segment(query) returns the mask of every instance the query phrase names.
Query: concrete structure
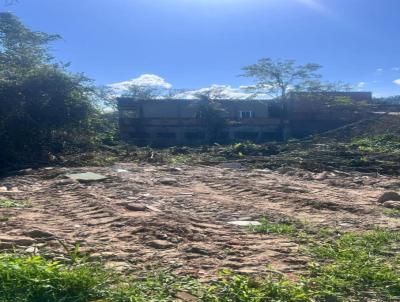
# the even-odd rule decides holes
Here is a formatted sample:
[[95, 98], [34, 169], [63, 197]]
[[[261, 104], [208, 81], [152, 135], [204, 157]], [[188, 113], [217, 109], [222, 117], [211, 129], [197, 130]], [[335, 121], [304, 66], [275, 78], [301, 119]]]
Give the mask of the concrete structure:
[[[220, 109], [219, 115], [226, 123], [212, 123], [203, 116], [205, 108], [210, 108], [209, 100], [141, 100], [130, 98], [118, 98], [118, 105], [120, 120], [120, 132], [123, 139], [129, 142], [139, 145], [164, 146], [183, 145], [199, 145], [217, 141], [223, 143], [250, 140], [256, 142], [262, 142], [274, 140], [285, 140], [290, 134], [299, 137], [333, 128], [354, 120], [356, 116], [354, 112], [342, 119], [332, 115], [332, 109], [320, 98], [315, 102], [306, 101], [304, 96], [297, 95], [285, 102], [277, 102], [270, 100], [222, 100], [214, 101], [212, 106], [216, 106]], [[344, 96], [354, 101], [371, 101], [371, 93], [337, 93], [340, 97]]]

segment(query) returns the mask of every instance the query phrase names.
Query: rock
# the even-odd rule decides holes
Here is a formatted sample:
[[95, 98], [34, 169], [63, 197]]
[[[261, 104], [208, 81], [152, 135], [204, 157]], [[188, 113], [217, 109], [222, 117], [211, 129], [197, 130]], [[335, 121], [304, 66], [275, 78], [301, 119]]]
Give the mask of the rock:
[[231, 169], [239, 170], [242, 169], [242, 165], [240, 163], [236, 162], [230, 162], [232, 163], [227, 162], [229, 163], [223, 163], [221, 166], [222, 168]]
[[162, 178], [158, 181], [160, 184], [167, 185], [175, 185], [177, 184], [177, 180], [173, 178]]
[[318, 173], [318, 174], [314, 176], [314, 180], [324, 180], [328, 178], [329, 174], [327, 171], [323, 171], [325, 172]]
[[24, 232], [24, 235], [28, 236], [32, 238], [49, 239], [56, 237], [51, 233], [46, 231], [35, 229], [30, 231]]
[[25, 252], [33, 254], [37, 254], [39, 251], [37, 247], [33, 246], [30, 247], [25, 250]]
[[65, 176], [67, 177], [73, 180], [74, 180], [85, 183], [103, 181], [107, 179], [107, 177], [103, 175], [95, 173], [89, 172], [85, 172], [87, 173], [68, 174]]
[[232, 221], [228, 222], [228, 224], [240, 226], [257, 226], [261, 225], [261, 223], [257, 221], [250, 221], [239, 220], [235, 221]]
[[279, 168], [276, 170], [279, 174], [285, 174], [289, 172], [293, 172], [294, 170], [295, 169], [288, 167], [284, 166]]
[[130, 211], [146, 211], [147, 209], [147, 207], [146, 206], [142, 204], [129, 203], [125, 205], [125, 208]]
[[171, 243], [167, 241], [163, 240], [153, 240], [149, 242], [148, 241], [148, 245], [154, 248], [159, 249], [166, 249], [174, 247], [174, 244]]
[[400, 209], [400, 201], [388, 200], [390, 201], [385, 201], [382, 205], [385, 207], [395, 209]]
[[180, 300], [178, 301], [193, 302], [199, 302], [200, 300], [200, 299], [186, 292], [177, 292], [175, 295], [176, 298]]
[[205, 255], [209, 255], [214, 254], [214, 252], [207, 249], [201, 246], [198, 246], [192, 245], [187, 247], [183, 250], [187, 253], [191, 253]]
[[396, 192], [384, 192], [378, 199], [378, 203], [383, 203], [387, 201], [400, 201], [400, 195]]
[[0, 236], [0, 243], [5, 244], [15, 245], [24, 246], [28, 246], [32, 245], [36, 243], [36, 240], [32, 239], [33, 238], [21, 237], [15, 238], [8, 236]]

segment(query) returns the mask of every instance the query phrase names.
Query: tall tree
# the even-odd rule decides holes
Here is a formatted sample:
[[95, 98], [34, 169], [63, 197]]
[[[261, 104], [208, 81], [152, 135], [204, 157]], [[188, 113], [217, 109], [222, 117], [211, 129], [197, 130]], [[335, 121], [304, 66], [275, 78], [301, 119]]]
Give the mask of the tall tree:
[[93, 90], [90, 81], [81, 74], [72, 74], [67, 71], [65, 65], [55, 63], [49, 51], [49, 43], [56, 40], [59, 36], [33, 31], [28, 28], [16, 17], [9, 13], [0, 13], [0, 139], [1, 143], [0, 154], [0, 166], [5, 162], [39, 159], [49, 153], [61, 152], [68, 145], [75, 144], [88, 136], [92, 116], [97, 112], [92, 99]]
[[61, 38], [59, 35], [52, 35], [41, 32], [36, 32], [31, 30], [22, 24], [18, 18], [12, 14], [4, 11], [0, 16], [0, 77], [5, 78], [24, 74], [35, 67], [42, 66], [51, 62], [53, 58], [49, 52], [49, 43]]
[[254, 85], [248, 87], [248, 90], [258, 93], [263, 93], [275, 97], [286, 99], [290, 90], [298, 90], [296, 91], [306, 90], [318, 84], [321, 77], [322, 76], [316, 72], [322, 67], [319, 65], [314, 63], [310, 63], [302, 65], [298, 65], [294, 60], [274, 60], [270, 58], [263, 58], [256, 63], [243, 68], [244, 73], [242, 76], [248, 77], [254, 79]]

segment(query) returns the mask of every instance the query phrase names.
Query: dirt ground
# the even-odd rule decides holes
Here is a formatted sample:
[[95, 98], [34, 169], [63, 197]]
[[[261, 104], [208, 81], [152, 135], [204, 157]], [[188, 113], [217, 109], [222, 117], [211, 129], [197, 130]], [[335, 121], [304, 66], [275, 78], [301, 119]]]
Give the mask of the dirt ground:
[[[194, 166], [184, 165], [180, 167], [130, 164], [120, 164], [106, 168], [43, 168], [0, 179], [0, 199], [29, 201], [30, 206], [23, 208], [0, 208], [0, 217], [9, 217], [0, 222], [0, 248], [4, 250], [18, 248], [30, 253], [40, 252], [61, 259], [67, 253], [60, 242], [64, 242], [70, 247], [79, 242], [82, 252], [89, 252], [91, 257], [104, 259], [109, 265], [121, 269], [134, 270], [155, 267], [168, 267], [175, 273], [191, 275], [202, 278], [214, 277], [218, 270], [224, 268], [244, 273], [262, 273], [272, 269], [282, 272], [288, 276], [294, 276], [304, 268], [308, 259], [299, 252], [299, 245], [287, 236], [251, 233], [248, 229], [227, 223], [236, 220], [258, 220], [264, 216], [273, 221], [287, 219], [304, 223], [314, 228], [327, 227], [348, 230], [370, 229], [377, 226], [400, 229], [400, 219], [387, 217], [376, 200], [383, 192], [400, 190], [400, 178], [370, 174], [335, 172], [314, 174], [310, 172], [283, 167], [276, 171], [264, 170], [231, 169], [220, 166]], [[108, 177], [104, 182], [82, 183], [66, 178], [65, 174], [91, 171]]]

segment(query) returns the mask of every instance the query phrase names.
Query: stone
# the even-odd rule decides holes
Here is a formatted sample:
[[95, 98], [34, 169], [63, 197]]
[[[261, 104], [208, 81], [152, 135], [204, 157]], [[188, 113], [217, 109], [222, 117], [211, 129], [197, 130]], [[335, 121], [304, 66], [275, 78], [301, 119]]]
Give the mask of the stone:
[[242, 165], [240, 163], [236, 162], [229, 162], [231, 163], [227, 162], [229, 163], [224, 163], [220, 166], [223, 168], [230, 169], [238, 170], [242, 169]]
[[125, 208], [130, 211], [146, 211], [147, 209], [147, 207], [146, 206], [142, 204], [129, 203], [125, 205]]
[[8, 244], [13, 245], [24, 246], [28, 246], [32, 245], [36, 243], [36, 240], [35, 240], [31, 238], [21, 237], [15, 238], [7, 236], [0, 236], [0, 243]]
[[174, 247], [174, 244], [171, 243], [167, 241], [163, 240], [153, 240], [148, 243], [149, 247], [150, 246], [157, 249], [166, 249]]
[[107, 177], [103, 175], [95, 173], [89, 172], [84, 172], [86, 173], [68, 174], [65, 176], [69, 178], [71, 178], [70, 179], [85, 183], [103, 181], [107, 179]]
[[388, 200], [390, 201], [385, 201], [382, 205], [385, 207], [395, 209], [400, 209], [400, 201]]
[[37, 247], [33, 246], [30, 247], [25, 250], [25, 252], [33, 254], [37, 254], [39, 251]]
[[201, 300], [193, 295], [186, 292], [177, 292], [175, 295], [175, 297], [181, 301], [190, 302], [198, 302]]
[[158, 181], [160, 184], [167, 185], [175, 185], [177, 184], [177, 180], [173, 178], [162, 178]]
[[35, 230], [28, 231], [23, 234], [32, 238], [48, 239], [56, 237], [51, 233], [46, 231], [45, 231], [37, 229], [33, 229]]
[[242, 220], [238, 220], [236, 221], [231, 221], [227, 223], [229, 224], [239, 226], [257, 226], [261, 225], [261, 223], [257, 221], [248, 221]]
[[329, 174], [327, 171], [323, 171], [325, 172], [317, 173], [319, 174], [315, 175], [314, 180], [324, 180], [328, 178]]
[[400, 195], [396, 192], [384, 192], [378, 199], [378, 203], [383, 203], [387, 201], [400, 201]]

